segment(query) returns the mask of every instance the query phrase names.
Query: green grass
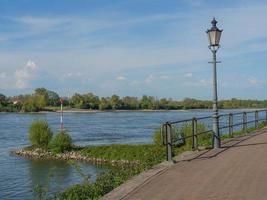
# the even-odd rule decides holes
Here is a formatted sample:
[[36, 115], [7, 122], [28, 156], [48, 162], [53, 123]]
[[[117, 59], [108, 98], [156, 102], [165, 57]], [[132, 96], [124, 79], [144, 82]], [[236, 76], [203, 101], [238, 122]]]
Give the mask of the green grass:
[[123, 183], [133, 176], [138, 174], [145, 170], [150, 168], [156, 164], [161, 162], [165, 159], [166, 155], [164, 146], [160, 146], [151, 144], [133, 145], [125, 145], [118, 144], [114, 145], [98, 146], [93, 146], [80, 148], [76, 148], [76, 151], [79, 151], [82, 155], [95, 158], [99, 158], [111, 160], [119, 160], [138, 161], [140, 164], [136, 166], [132, 167], [121, 166], [110, 170], [99, 175], [94, 183], [82, 184], [75, 185], [70, 187], [64, 191], [56, 195], [55, 199], [76, 199], [80, 200], [93, 199], [98, 199]]
[[137, 169], [133, 170], [134, 169], [121, 169], [119, 170], [113, 170], [103, 173], [97, 177], [95, 183], [83, 184], [79, 184], [72, 186], [68, 188], [63, 192], [62, 193], [58, 193], [54, 198], [54, 199], [65, 200], [89, 200], [93, 199], [94, 200], [99, 199], [107, 193], [109, 192], [123, 183], [131, 177], [141, 172]]
[[[233, 137], [240, 136], [244, 136], [254, 131], [264, 128], [267, 124], [267, 122], [263, 122], [259, 123], [257, 127], [253, 126], [255, 127], [249, 127], [245, 130], [244, 131], [242, 130], [237, 131], [233, 132]], [[221, 134], [221, 140], [227, 139], [229, 138], [233, 138], [228, 134]]]
[[155, 164], [154, 163], [162, 161], [165, 157], [165, 148], [161, 146], [159, 146], [152, 144], [129, 145], [126, 144], [113, 144], [115, 145], [95, 146], [85, 147], [80, 150], [81, 155], [83, 155], [88, 157], [105, 159], [110, 160], [118, 160], [137, 161], [141, 164], [147, 165], [151, 165], [151, 163]]

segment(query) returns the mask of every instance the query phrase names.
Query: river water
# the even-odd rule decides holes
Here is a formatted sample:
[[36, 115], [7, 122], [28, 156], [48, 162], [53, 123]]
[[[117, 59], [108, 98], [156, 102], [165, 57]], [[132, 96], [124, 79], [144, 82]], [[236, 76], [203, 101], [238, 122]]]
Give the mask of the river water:
[[[82, 179], [73, 166], [63, 161], [35, 161], [21, 157], [15, 156], [10, 154], [10, 150], [21, 148], [29, 145], [27, 133], [29, 126], [34, 119], [46, 119], [54, 131], [58, 131], [59, 127], [60, 117], [60, 113], [17, 114], [19, 113], [0, 113], [0, 199], [34, 199], [34, 194], [33, 190], [36, 184], [49, 186], [49, 191], [53, 193], [60, 191], [69, 186], [81, 182]], [[211, 113], [207, 110], [203, 111], [179, 111], [157, 112], [110, 112], [88, 113], [64, 113], [64, 125], [72, 137], [75, 144], [80, 145], [96, 145], [122, 143], [134, 144], [139, 143], [151, 143], [154, 130], [160, 126], [163, 122], [176, 120], [180, 120], [194, 117], [209, 116]], [[92, 181], [100, 173], [107, 169], [107, 167], [96, 166], [88, 164], [80, 163], [79, 164], [84, 172], [91, 175]]]

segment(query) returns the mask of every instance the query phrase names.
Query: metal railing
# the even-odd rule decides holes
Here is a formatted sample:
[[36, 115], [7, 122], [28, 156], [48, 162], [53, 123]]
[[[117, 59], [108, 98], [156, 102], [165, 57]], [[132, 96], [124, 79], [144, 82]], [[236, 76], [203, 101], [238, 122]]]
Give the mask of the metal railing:
[[[213, 137], [215, 136], [211, 127], [212, 116], [207, 116], [203, 117], [181, 120], [179, 121], [167, 122], [162, 125], [161, 131], [161, 135], [163, 143], [166, 147], [166, 153], [167, 161], [172, 161], [173, 153], [173, 146], [180, 144], [185, 144], [187, 140], [191, 140], [192, 146], [192, 150], [198, 150], [199, 147], [198, 136], [208, 134], [212, 135], [211, 142], [213, 148]], [[219, 120], [219, 128], [220, 136], [223, 134], [227, 134], [231, 137], [234, 137], [234, 133], [237, 131], [247, 132], [248, 128], [257, 128], [261, 122], [267, 122], [267, 110], [255, 110], [251, 111], [248, 111], [232, 113], [222, 114], [218, 116]], [[178, 134], [177, 138], [174, 137], [174, 126], [186, 124], [184, 123], [191, 125], [191, 135], [186, 135], [182, 133]], [[198, 128], [198, 122], [209, 126], [207, 130], [199, 131]]]

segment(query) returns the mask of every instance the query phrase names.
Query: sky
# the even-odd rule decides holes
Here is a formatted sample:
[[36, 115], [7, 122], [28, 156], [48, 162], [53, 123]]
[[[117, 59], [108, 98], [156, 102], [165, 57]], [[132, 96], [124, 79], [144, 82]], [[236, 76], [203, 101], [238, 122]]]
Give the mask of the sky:
[[202, 99], [212, 99], [212, 65], [208, 63], [212, 57], [208, 44], [206, 30], [211, 27], [211, 21], [214, 16], [218, 22], [217, 26], [222, 29], [221, 46], [217, 53], [217, 59], [222, 62], [218, 66], [218, 93], [219, 99], [239, 98], [246, 99], [267, 99], [267, 58], [267, 1], [227, 0], [111, 0], [0, 0], [0, 93], [7, 95], [13, 95], [31, 93], [38, 87], [43, 87], [57, 92], [62, 96], [69, 96], [76, 92], [83, 93], [92, 92], [100, 96], [108, 96], [115, 94], [122, 96], [135, 96], [150, 95], [160, 98], [164, 97], [168, 98], [181, 99], [188, 97]]

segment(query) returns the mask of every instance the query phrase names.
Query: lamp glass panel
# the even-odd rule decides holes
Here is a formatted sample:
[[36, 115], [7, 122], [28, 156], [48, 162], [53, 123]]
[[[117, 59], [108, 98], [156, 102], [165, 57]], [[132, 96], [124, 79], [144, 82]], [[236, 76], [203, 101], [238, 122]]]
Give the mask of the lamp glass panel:
[[209, 31], [207, 34], [208, 36], [208, 41], [211, 46], [211, 39]]
[[216, 39], [216, 32], [214, 31], [210, 31], [209, 33], [210, 41], [210, 45], [215, 45]]
[[215, 45], [219, 45], [221, 35], [221, 31], [216, 31], [216, 38]]

